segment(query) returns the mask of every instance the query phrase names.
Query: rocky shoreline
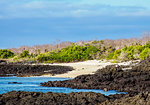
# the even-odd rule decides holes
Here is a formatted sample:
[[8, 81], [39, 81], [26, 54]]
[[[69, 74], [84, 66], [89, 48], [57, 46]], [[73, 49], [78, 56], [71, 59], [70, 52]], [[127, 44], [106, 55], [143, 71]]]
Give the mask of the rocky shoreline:
[[[88, 92], [86, 93], [82, 92], [78, 93], [71, 93], [67, 94], [61, 93], [53, 93], [49, 92], [45, 93], [37, 92], [18, 92], [14, 91], [5, 93], [0, 95], [0, 104], [5, 105], [7, 104], [12, 105], [42, 105], [94, 105], [145, 105], [150, 105], [150, 58], [145, 59], [147, 60], [142, 61], [137, 65], [131, 66], [127, 66], [111, 65], [99, 70], [94, 74], [86, 75], [82, 75], [77, 77], [73, 79], [62, 81], [51, 81], [43, 83], [41, 83], [41, 86], [52, 87], [67, 87], [77, 89], [102, 89], [106, 91], [111, 90], [117, 90], [122, 92], [126, 92], [129, 94], [119, 94], [107, 96], [105, 96], [99, 93]], [[26, 75], [26, 70], [21, 69]], [[32, 71], [34, 73], [32, 73], [28, 73], [34, 75], [32, 74], [37, 74]], [[37, 69], [35, 66], [35, 70]], [[30, 69], [34, 70], [33, 68]], [[39, 64], [38, 67], [39, 69]]]
[[25, 92], [17, 91], [19, 92], [13, 91], [12, 92], [8, 92], [4, 94], [0, 95], [0, 104], [3, 105], [97, 105], [107, 100], [109, 101], [113, 101], [114, 99], [118, 99], [124, 96], [125, 95], [117, 95], [109, 96], [105, 96], [99, 93], [88, 92], [88, 93], [81, 92], [79, 93], [71, 93], [67, 94], [61, 93], [55, 93], [49, 92], [45, 93], [37, 92]]
[[88, 92], [88, 93], [83, 92], [77, 93], [71, 93], [67, 94], [61, 93], [55, 93], [49, 92], [45, 93], [37, 92], [26, 92], [22, 91], [15, 92], [17, 91], [11, 91], [13, 92], [9, 92], [0, 95], [0, 105], [149, 105], [150, 103], [150, 93], [146, 92], [147, 93], [141, 93], [136, 95], [134, 94], [126, 94], [128, 95], [123, 94], [119, 94], [107, 96], [105, 96], [99, 93]]
[[98, 70], [95, 74], [91, 75], [82, 75], [70, 80], [60, 81], [51, 81], [43, 83], [41, 83], [41, 86], [54, 87], [67, 87], [75, 89], [98, 89], [113, 90], [117, 90], [123, 92], [137, 92], [135, 93], [143, 92], [147, 91], [150, 92], [150, 63], [146, 63], [142, 62], [138, 65], [131, 68], [133, 69], [127, 69], [125, 70], [123, 69], [128, 67], [120, 66], [112, 65], [114, 66], [108, 66], [102, 69]]
[[0, 64], [0, 74], [1, 78], [3, 76], [19, 76], [17, 77], [21, 76], [19, 77], [30, 76], [40, 76], [46, 74], [54, 75], [57, 74], [63, 74], [69, 71], [72, 71], [73, 69], [72, 67], [66, 66], [46, 65], [37, 65], [25, 64], [27, 65], [23, 64], [15, 63], [13, 64], [9, 63], [11, 64], [7, 63], [9, 64]]

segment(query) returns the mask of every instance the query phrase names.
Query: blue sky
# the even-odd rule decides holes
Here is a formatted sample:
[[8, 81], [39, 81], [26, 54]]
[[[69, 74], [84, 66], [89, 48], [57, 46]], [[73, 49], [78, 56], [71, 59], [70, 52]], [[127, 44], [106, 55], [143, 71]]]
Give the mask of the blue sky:
[[124, 38], [139, 37], [144, 32], [150, 30], [150, 1], [148, 0], [90, 0], [0, 0], [0, 35], [1, 39], [0, 44], [0, 48], [4, 48], [17, 47], [25, 45], [30, 45], [28, 46], [45, 44], [54, 43], [54, 41], [58, 39], [62, 41], [72, 41], [100, 39], [113, 39]]

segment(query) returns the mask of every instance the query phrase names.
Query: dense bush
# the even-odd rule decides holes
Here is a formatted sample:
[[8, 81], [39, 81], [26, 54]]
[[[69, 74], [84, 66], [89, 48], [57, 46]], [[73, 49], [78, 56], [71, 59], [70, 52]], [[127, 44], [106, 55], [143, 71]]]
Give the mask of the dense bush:
[[106, 57], [107, 60], [113, 59], [114, 53], [113, 51], [112, 53], [108, 53]]
[[93, 55], [97, 55], [96, 54], [99, 50], [99, 49], [93, 46], [69, 46], [71, 47], [64, 48], [58, 51], [54, 51], [50, 53], [42, 54], [39, 55], [38, 58], [39, 61], [49, 61], [60, 62], [64, 62], [79, 61], [93, 59]]
[[139, 58], [142, 60], [144, 60], [150, 53], [150, 48], [146, 48], [139, 54]]
[[129, 47], [126, 46], [120, 50], [115, 50], [115, 51], [108, 54], [107, 54], [106, 58], [108, 59], [112, 59], [127, 60], [134, 60], [139, 59], [144, 60], [150, 53], [150, 43], [147, 43], [147, 44], [143, 46], [138, 44], [129, 46]]
[[98, 46], [93, 46], [89, 44], [84, 45], [86, 46], [73, 45], [69, 47], [65, 48], [62, 49], [58, 51], [54, 51], [49, 53], [45, 53], [38, 55], [38, 61], [42, 61], [41, 62], [45, 61], [60, 62], [64, 62], [79, 61], [95, 59], [99, 58], [101, 59], [105, 59], [112, 60], [110, 59], [127, 60], [132, 60], [139, 59], [143, 60], [144, 59], [149, 55], [150, 51], [150, 44], [147, 44], [143, 46], [141, 45], [132, 45], [128, 47], [126, 46], [122, 49], [117, 49], [117, 50], [111, 47], [111, 46], [107, 48], [108, 47], [103, 46], [100, 48], [96, 47]]
[[0, 49], [0, 58], [1, 58], [5, 59], [14, 57], [15, 54], [9, 50], [3, 49], [5, 50]]
[[30, 56], [29, 51], [25, 50], [20, 54], [20, 56], [21, 58], [28, 57]]

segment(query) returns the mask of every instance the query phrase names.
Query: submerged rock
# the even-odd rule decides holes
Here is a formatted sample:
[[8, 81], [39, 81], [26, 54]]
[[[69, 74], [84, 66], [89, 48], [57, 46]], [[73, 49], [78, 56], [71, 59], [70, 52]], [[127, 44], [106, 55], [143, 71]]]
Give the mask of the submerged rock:
[[8, 82], [8, 84], [23, 84], [20, 82]]

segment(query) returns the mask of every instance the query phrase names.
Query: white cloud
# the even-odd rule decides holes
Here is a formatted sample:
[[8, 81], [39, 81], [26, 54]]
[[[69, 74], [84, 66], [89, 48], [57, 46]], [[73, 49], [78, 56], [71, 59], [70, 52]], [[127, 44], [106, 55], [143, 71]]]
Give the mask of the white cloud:
[[[9, 0], [5, 1], [4, 0], [0, 1], [0, 15], [4, 18], [33, 18], [38, 17], [36, 18], [53, 17], [77, 17], [94, 16], [101, 15], [99, 16], [111, 15], [122, 16], [133, 15], [137, 16], [138, 14], [146, 16], [145, 15], [148, 13], [150, 13], [146, 8], [138, 6], [129, 6], [126, 4], [128, 6], [121, 6], [121, 3], [120, 6], [115, 6], [112, 0], [109, 1], [112, 1], [109, 3], [107, 3], [103, 0], [100, 3], [98, 0], [94, 0], [92, 4], [90, 1], [91, 0], [87, 0], [87, 2], [84, 0], [79, 0], [72, 2], [68, 0], [67, 1], [63, 0], [33, 0], [29, 1], [25, 0], [20, 1], [16, 0], [13, 1]], [[111, 6], [111, 3], [113, 4]], [[116, 3], [117, 5], [117, 2]]]

